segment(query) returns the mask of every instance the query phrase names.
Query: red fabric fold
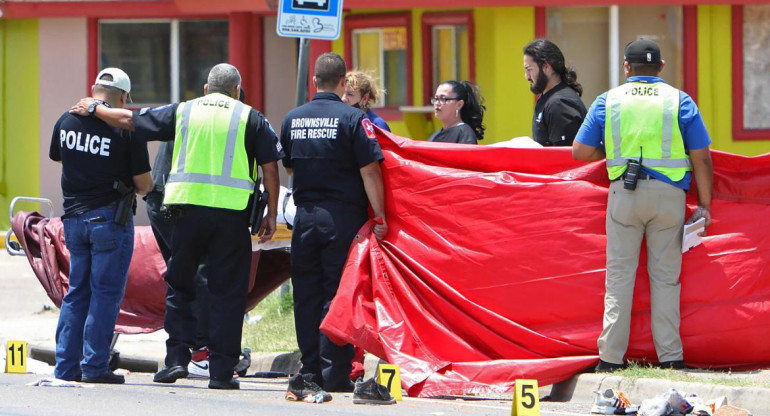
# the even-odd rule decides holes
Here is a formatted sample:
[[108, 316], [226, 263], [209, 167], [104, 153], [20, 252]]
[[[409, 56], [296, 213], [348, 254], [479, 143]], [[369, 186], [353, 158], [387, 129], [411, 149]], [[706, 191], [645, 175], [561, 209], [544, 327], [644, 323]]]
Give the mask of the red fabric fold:
[[[365, 225], [352, 245], [340, 287], [321, 328], [337, 343], [353, 343], [401, 368], [402, 379], [412, 397], [510, 391], [516, 378], [533, 378], [543, 385], [563, 380], [598, 362], [596, 342], [602, 326], [606, 240], [604, 228], [608, 181], [603, 161], [587, 164], [572, 160], [570, 148], [519, 149], [418, 142], [377, 131], [385, 158], [383, 165], [389, 233], [382, 243], [371, 235], [372, 222]], [[685, 254], [681, 279], [681, 330], [687, 363], [701, 368], [755, 368], [770, 365], [770, 345], [762, 341], [770, 324], [770, 156], [747, 157], [713, 151], [715, 178], [712, 211], [715, 220], [702, 245]], [[637, 273], [628, 359], [654, 362], [656, 357], [649, 326], [649, 285], [644, 253]], [[697, 193], [688, 191], [688, 216], [697, 204]]]

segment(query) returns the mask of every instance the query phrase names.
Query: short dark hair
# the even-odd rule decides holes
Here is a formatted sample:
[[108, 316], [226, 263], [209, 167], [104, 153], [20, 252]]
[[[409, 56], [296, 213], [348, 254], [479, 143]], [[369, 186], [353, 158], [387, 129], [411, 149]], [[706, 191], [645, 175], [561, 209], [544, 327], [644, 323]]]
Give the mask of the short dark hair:
[[318, 88], [326, 90], [335, 88], [341, 79], [345, 77], [346, 73], [346, 66], [345, 62], [341, 56], [335, 53], [325, 53], [318, 57], [316, 61], [314, 74]]
[[632, 69], [634, 75], [647, 76], [657, 76], [660, 72], [661, 67], [663, 63], [657, 62], [659, 63], [629, 63]]
[[[115, 100], [115, 101], [119, 100], [122, 95], [124, 91], [118, 88], [99, 84], [95, 84], [92, 92], [102, 94], [107, 100], [111, 101]], [[103, 76], [99, 78], [101, 80], [110, 81], [114, 80], [112, 75], [108, 74], [104, 74]]]

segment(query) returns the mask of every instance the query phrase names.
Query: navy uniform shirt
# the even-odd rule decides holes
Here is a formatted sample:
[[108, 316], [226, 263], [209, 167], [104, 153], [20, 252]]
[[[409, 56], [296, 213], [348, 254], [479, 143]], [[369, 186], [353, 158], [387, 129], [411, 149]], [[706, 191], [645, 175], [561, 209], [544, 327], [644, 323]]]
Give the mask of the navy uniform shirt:
[[54, 127], [49, 152], [50, 159], [62, 162], [61, 186], [63, 193], [64, 218], [76, 215], [107, 205], [119, 199], [120, 194], [112, 188], [115, 180], [120, 180], [127, 186], [133, 186], [133, 177], [150, 171], [149, 157], [145, 141], [133, 136], [129, 132], [111, 127], [96, 117], [85, 117], [66, 113], [59, 118]]
[[281, 142], [285, 155], [282, 161], [285, 167], [293, 169], [294, 181], [294, 200], [296, 204], [331, 201], [366, 207], [368, 202], [360, 172], [361, 167], [384, 160], [380, 147], [375, 137], [373, 125], [362, 111], [346, 104], [334, 93], [322, 92], [315, 95], [312, 101], [290, 111], [284, 120], [281, 131]]
[[[280, 158], [277, 136], [265, 117], [256, 110], [252, 108], [249, 114], [246, 129], [244, 143], [249, 160], [255, 160], [260, 165], [276, 161]], [[176, 118], [178, 103], [155, 108], [144, 108], [133, 111], [133, 121], [136, 135], [148, 141], [169, 141], [174, 140], [176, 128]], [[250, 164], [250, 174], [253, 174], [253, 165]], [[157, 185], [160, 178], [154, 178]]]
[[532, 125], [533, 139], [544, 146], [571, 146], [587, 112], [585, 106], [575, 90], [564, 83], [560, 83], [539, 97], [535, 106]]

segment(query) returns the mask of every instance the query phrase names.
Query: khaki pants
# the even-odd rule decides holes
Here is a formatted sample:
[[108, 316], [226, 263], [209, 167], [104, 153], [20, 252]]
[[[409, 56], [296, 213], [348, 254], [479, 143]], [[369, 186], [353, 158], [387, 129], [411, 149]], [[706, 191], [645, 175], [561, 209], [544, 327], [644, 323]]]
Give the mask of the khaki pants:
[[681, 246], [682, 230], [685, 218], [685, 194], [681, 189], [655, 179], [639, 180], [636, 190], [630, 191], [624, 189], [622, 180], [611, 182], [609, 190], [606, 224], [607, 241], [606, 288], [603, 330], [598, 340], [600, 358], [604, 361], [618, 364], [622, 363], [629, 342], [632, 299], [642, 239], [646, 236], [651, 296], [651, 327], [655, 346], [659, 361], [683, 360], [683, 349], [679, 333], [680, 317], [680, 296]]

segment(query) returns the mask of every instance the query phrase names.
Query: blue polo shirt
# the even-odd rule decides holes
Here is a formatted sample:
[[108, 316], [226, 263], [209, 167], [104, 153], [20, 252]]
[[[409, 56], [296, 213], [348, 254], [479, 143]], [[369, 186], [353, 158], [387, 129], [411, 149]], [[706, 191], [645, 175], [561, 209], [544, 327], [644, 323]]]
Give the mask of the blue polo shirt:
[[[679, 116], [679, 125], [686, 151], [701, 149], [710, 145], [711, 141], [699, 110], [697, 106], [689, 95], [684, 92], [680, 91]], [[577, 134], [575, 140], [585, 145], [604, 148], [604, 138], [606, 93], [602, 93], [592, 104]], [[643, 171], [655, 178], [685, 190], [689, 189], [692, 177], [691, 172], [687, 172], [682, 180], [675, 182], [664, 175], [651, 169], [642, 166]], [[658, 77], [645, 76], [636, 76], [627, 78], [627, 82], [657, 83], [666, 81]]]

